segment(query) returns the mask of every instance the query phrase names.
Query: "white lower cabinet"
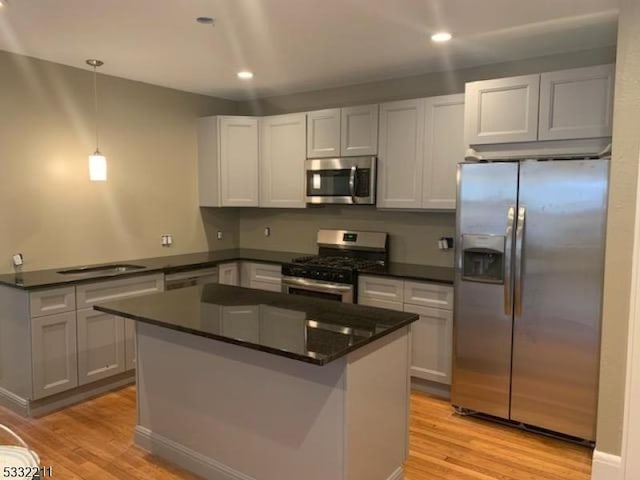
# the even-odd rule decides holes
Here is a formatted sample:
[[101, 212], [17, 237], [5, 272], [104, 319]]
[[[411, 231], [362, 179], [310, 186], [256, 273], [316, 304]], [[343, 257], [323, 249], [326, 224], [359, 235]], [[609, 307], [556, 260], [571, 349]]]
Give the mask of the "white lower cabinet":
[[90, 383], [125, 371], [125, 363], [124, 318], [90, 309], [77, 310], [78, 373], [80, 385]]
[[221, 284], [237, 286], [240, 285], [240, 277], [239, 266], [237, 262], [231, 262], [233, 263], [220, 264], [218, 267], [218, 271], [219, 283]]
[[411, 324], [412, 351], [410, 369], [410, 376], [424, 380], [449, 385], [451, 384], [452, 355], [453, 345], [452, 335], [453, 325], [453, 286], [436, 283], [366, 275], [360, 275], [358, 286], [358, 304], [418, 314], [420, 319]]
[[74, 388], [78, 385], [77, 356], [76, 329], [76, 311], [34, 318], [31, 321], [31, 339], [33, 387], [33, 398], [38, 399]]
[[282, 278], [281, 269], [281, 265], [249, 262], [243, 262], [241, 269], [241, 285], [244, 287], [275, 292], [281, 292], [282, 288], [281, 283]]
[[127, 371], [135, 369], [136, 365], [136, 357], [135, 334], [135, 321], [128, 319], [124, 319], [125, 350], [125, 370]]
[[410, 372], [411, 376], [438, 383], [451, 384], [452, 352], [452, 338], [453, 316], [452, 311], [407, 304], [404, 304], [404, 312], [419, 314], [420, 319], [411, 325], [412, 351]]
[[370, 297], [359, 295], [358, 300], [358, 304], [362, 305], [399, 311], [403, 311], [403, 304], [399, 302], [388, 301], [379, 299], [374, 297]]
[[236, 339], [248, 342], [258, 343], [260, 326], [259, 321], [259, 305], [249, 305], [247, 306], [224, 306], [222, 309], [222, 315], [221, 330], [222, 334]]

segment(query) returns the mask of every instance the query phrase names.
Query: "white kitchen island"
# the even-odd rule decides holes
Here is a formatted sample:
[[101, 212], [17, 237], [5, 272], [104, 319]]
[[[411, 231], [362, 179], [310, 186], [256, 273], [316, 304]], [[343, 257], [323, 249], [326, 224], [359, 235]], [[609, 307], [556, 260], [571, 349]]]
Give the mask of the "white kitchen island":
[[206, 285], [102, 305], [96, 308], [137, 320], [137, 364], [138, 420], [134, 442], [147, 450], [210, 480], [401, 480], [408, 446], [409, 366], [409, 324], [416, 319], [416, 315], [222, 285]]

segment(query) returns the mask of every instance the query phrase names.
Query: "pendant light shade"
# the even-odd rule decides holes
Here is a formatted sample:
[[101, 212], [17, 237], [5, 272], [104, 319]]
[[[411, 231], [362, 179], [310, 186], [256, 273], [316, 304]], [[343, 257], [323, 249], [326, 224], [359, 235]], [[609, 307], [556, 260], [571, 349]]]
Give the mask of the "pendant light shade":
[[107, 181], [107, 164], [106, 157], [96, 150], [93, 154], [89, 156], [89, 175], [91, 181]]
[[95, 59], [90, 59], [85, 62], [93, 67], [94, 79], [94, 95], [95, 117], [95, 126], [96, 148], [95, 152], [89, 156], [89, 177], [91, 181], [107, 181], [107, 162], [106, 158], [99, 150], [98, 121], [98, 105], [97, 82], [97, 74], [96, 69], [104, 64], [102, 61]]

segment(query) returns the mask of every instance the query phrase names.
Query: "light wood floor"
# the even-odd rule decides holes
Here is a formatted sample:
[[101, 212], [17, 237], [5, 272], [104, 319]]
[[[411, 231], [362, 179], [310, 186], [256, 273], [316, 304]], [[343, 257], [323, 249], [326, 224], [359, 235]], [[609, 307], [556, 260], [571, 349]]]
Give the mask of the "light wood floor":
[[[434, 480], [443, 479], [466, 480], [489, 479], [512, 480], [587, 480], [590, 476], [591, 452], [587, 449], [479, 420], [454, 416], [447, 402], [419, 393], [413, 393], [411, 409], [411, 436], [410, 455], [406, 465], [406, 480]], [[0, 407], [0, 422], [18, 431], [41, 456], [42, 465], [53, 465], [53, 479], [76, 480], [196, 479], [196, 477], [171, 466], [135, 447], [132, 442], [133, 429], [135, 421], [135, 388], [130, 387], [37, 419], [24, 419]]]

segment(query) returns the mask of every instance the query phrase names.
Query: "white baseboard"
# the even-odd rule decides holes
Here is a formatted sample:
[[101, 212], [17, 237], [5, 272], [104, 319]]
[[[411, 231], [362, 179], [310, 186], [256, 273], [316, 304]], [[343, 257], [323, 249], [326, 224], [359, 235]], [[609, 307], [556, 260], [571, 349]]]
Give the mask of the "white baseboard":
[[182, 467], [187, 470], [203, 477], [209, 480], [256, 480], [254, 478], [237, 471], [215, 460], [177, 443], [167, 438], [157, 434], [146, 428], [138, 425], [135, 428], [134, 438], [135, 444], [146, 450]]
[[404, 480], [404, 474], [403, 467], [398, 467], [391, 475], [387, 480]]
[[592, 473], [591, 480], [624, 480], [623, 475], [622, 457], [595, 450], [593, 455], [592, 468]]
[[[134, 432], [134, 443], [138, 446], [189, 471], [201, 476], [209, 480], [257, 480], [217, 461], [155, 433], [148, 429], [138, 425]], [[404, 480], [404, 471], [401, 465], [386, 480]]]

